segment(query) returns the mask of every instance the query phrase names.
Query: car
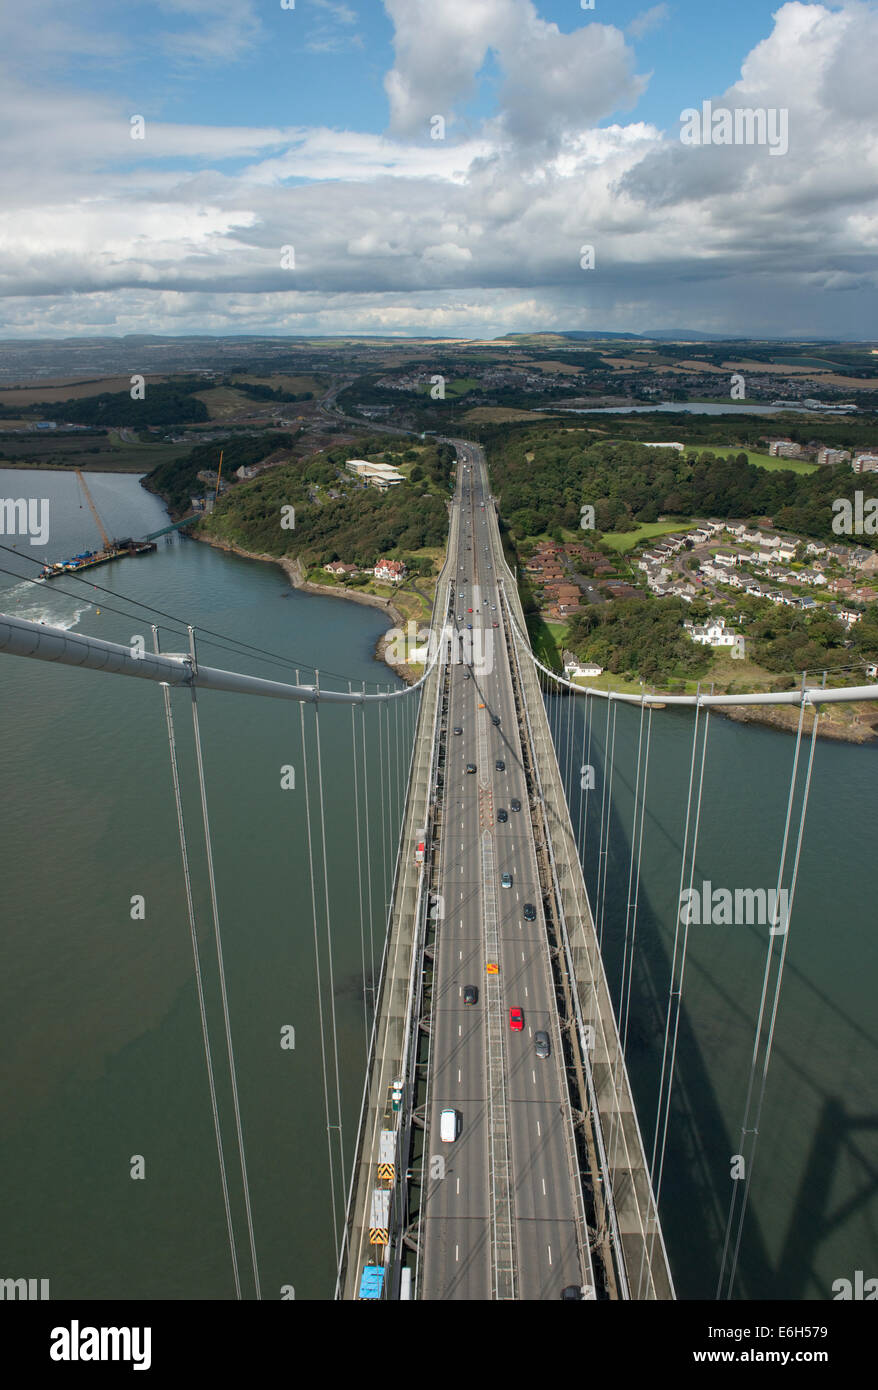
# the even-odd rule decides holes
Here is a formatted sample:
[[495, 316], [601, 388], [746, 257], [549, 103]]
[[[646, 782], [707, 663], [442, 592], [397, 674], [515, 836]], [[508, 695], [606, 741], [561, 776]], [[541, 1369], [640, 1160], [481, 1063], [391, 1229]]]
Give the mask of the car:
[[519, 1007], [510, 1007], [509, 1012], [509, 1026], [512, 1031], [523, 1031], [524, 1025], [524, 1018], [522, 1009]]
[[449, 1108], [442, 1110], [440, 1117], [440, 1140], [443, 1142], [455, 1142], [458, 1132], [458, 1115], [455, 1109]]
[[471, 614], [473, 613], [473, 608], [471, 607], [469, 608], [468, 608], [467, 612]]
[[492, 624], [492, 627], [496, 629], [497, 627], [498, 629], [498, 623], [495, 619]]
[[478, 990], [476, 986], [472, 985], [466, 985], [463, 990], [463, 999], [465, 1005], [475, 1005], [478, 1001]]
[[500, 716], [496, 715], [492, 715], [492, 724], [495, 726], [499, 726], [501, 722]]
[[511, 874], [507, 872], [501, 873], [501, 888], [511, 888], [513, 884], [513, 879]]
[[467, 774], [472, 774], [476, 773], [476, 765], [473, 763], [467, 763], [465, 770]]
[[510, 802], [510, 807], [512, 811], [517, 812], [521, 812], [521, 802], [516, 798], [512, 798]]
[[534, 1039], [536, 1056], [544, 1060], [550, 1056], [550, 1045], [548, 1033], [542, 1030], [534, 1032]]
[[471, 631], [472, 629], [473, 631], [473, 626], [471, 622], [467, 624], [467, 629]]
[[463, 674], [463, 679], [465, 680], [469, 680], [470, 678], [470, 674], [468, 671], [464, 671]]
[[484, 702], [480, 702], [478, 706], [479, 709], [483, 709], [486, 707], [485, 706]]
[[508, 812], [502, 807], [497, 810], [497, 823], [506, 823], [508, 820]]
[[454, 735], [462, 735], [463, 731], [462, 726], [454, 726], [453, 731]]
[[583, 1301], [583, 1295], [581, 1287], [573, 1285], [569, 1285], [563, 1289], [560, 1296], [561, 1300], [568, 1301]]
[[536, 921], [536, 910], [534, 904], [528, 902], [523, 905], [523, 913], [525, 921]]
[[495, 761], [495, 769], [499, 772], [505, 772], [505, 762], [502, 758]]

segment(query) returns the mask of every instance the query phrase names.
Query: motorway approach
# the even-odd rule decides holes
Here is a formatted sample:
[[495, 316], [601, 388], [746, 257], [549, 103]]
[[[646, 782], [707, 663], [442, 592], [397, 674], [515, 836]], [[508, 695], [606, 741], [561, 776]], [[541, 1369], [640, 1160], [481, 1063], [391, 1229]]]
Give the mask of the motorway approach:
[[[436, 935], [423, 1184], [420, 1215], [420, 1299], [556, 1299], [571, 1285], [590, 1297], [594, 1288], [536, 856], [515, 706], [510, 655], [496, 573], [502, 563], [499, 532], [480, 449], [459, 443], [455, 506], [460, 507], [451, 620], [454, 630], [447, 723], [444, 820], [438, 876], [440, 922]], [[456, 1114], [456, 1139], [442, 1141], [439, 1116], [450, 1109]], [[468, 985], [478, 991], [475, 1003], [464, 1002]]]

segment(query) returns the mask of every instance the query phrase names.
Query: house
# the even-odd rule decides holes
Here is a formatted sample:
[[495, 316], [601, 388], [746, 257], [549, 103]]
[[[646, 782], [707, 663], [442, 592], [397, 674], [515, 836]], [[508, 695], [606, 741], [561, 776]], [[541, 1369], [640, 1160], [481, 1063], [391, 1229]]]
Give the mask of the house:
[[823, 447], [818, 452], [816, 458], [817, 463], [821, 465], [833, 465], [850, 460], [851, 455], [849, 451], [836, 449], [829, 447]]
[[602, 674], [604, 668], [593, 663], [580, 662], [570, 650], [563, 650], [562, 655], [565, 673], [568, 677], [581, 676], [596, 676]]
[[739, 635], [732, 630], [726, 628], [724, 618], [719, 617], [709, 620], [705, 625], [697, 625], [688, 621], [683, 624], [692, 641], [702, 645], [708, 645], [714, 648], [734, 646]]
[[374, 579], [381, 581], [397, 583], [401, 582], [405, 575], [405, 567], [401, 562], [385, 559], [377, 561], [373, 570]]
[[348, 564], [338, 561], [334, 561], [327, 564], [323, 567], [325, 571], [338, 577], [348, 577], [358, 573], [357, 567], [352, 564]]
[[734, 567], [738, 562], [739, 557], [737, 553], [729, 549], [721, 549], [717, 550], [713, 558], [715, 564], [727, 568]]

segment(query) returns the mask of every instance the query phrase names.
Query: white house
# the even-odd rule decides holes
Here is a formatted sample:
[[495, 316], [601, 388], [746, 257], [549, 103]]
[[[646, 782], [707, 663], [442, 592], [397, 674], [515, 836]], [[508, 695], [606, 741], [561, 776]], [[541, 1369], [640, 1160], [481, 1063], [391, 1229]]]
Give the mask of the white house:
[[705, 624], [701, 626], [688, 622], [684, 622], [684, 627], [693, 642], [715, 648], [735, 646], [739, 634], [725, 627], [725, 621], [721, 616], [710, 620]]

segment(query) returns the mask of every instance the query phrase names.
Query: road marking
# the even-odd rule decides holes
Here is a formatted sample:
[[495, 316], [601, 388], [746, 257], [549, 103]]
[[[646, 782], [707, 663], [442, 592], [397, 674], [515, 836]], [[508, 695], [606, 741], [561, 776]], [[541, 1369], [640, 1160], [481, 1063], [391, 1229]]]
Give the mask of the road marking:
[[458, 1073], [458, 1083], [460, 1086], [461, 1082], [461, 1071], [459, 1068]]
[[[461, 1179], [457, 1178], [457, 1185], [456, 1189], [457, 1191], [457, 1195], [459, 1195], [460, 1191], [460, 1180]], [[545, 1192], [545, 1187], [544, 1190]]]
[[459, 1261], [459, 1245], [455, 1245], [455, 1262]]
[[547, 1244], [548, 1257], [550, 1266], [552, 1265], [552, 1255], [551, 1246]]
[[523, 963], [525, 960], [525, 954], [522, 950], [521, 954], [521, 958]]
[[528, 995], [528, 988], [525, 986], [524, 992], [526, 998]]
[[459, 959], [462, 960], [462, 951], [459, 951]]
[[462, 1036], [462, 1025], [459, 1025], [459, 1037]]
[[546, 1193], [546, 1187], [545, 1180], [543, 1177], [542, 1182], [542, 1188], [543, 1194], [545, 1197]]
[[541, 1137], [541, 1126], [539, 1121], [537, 1121], [536, 1124], [538, 1137]]

